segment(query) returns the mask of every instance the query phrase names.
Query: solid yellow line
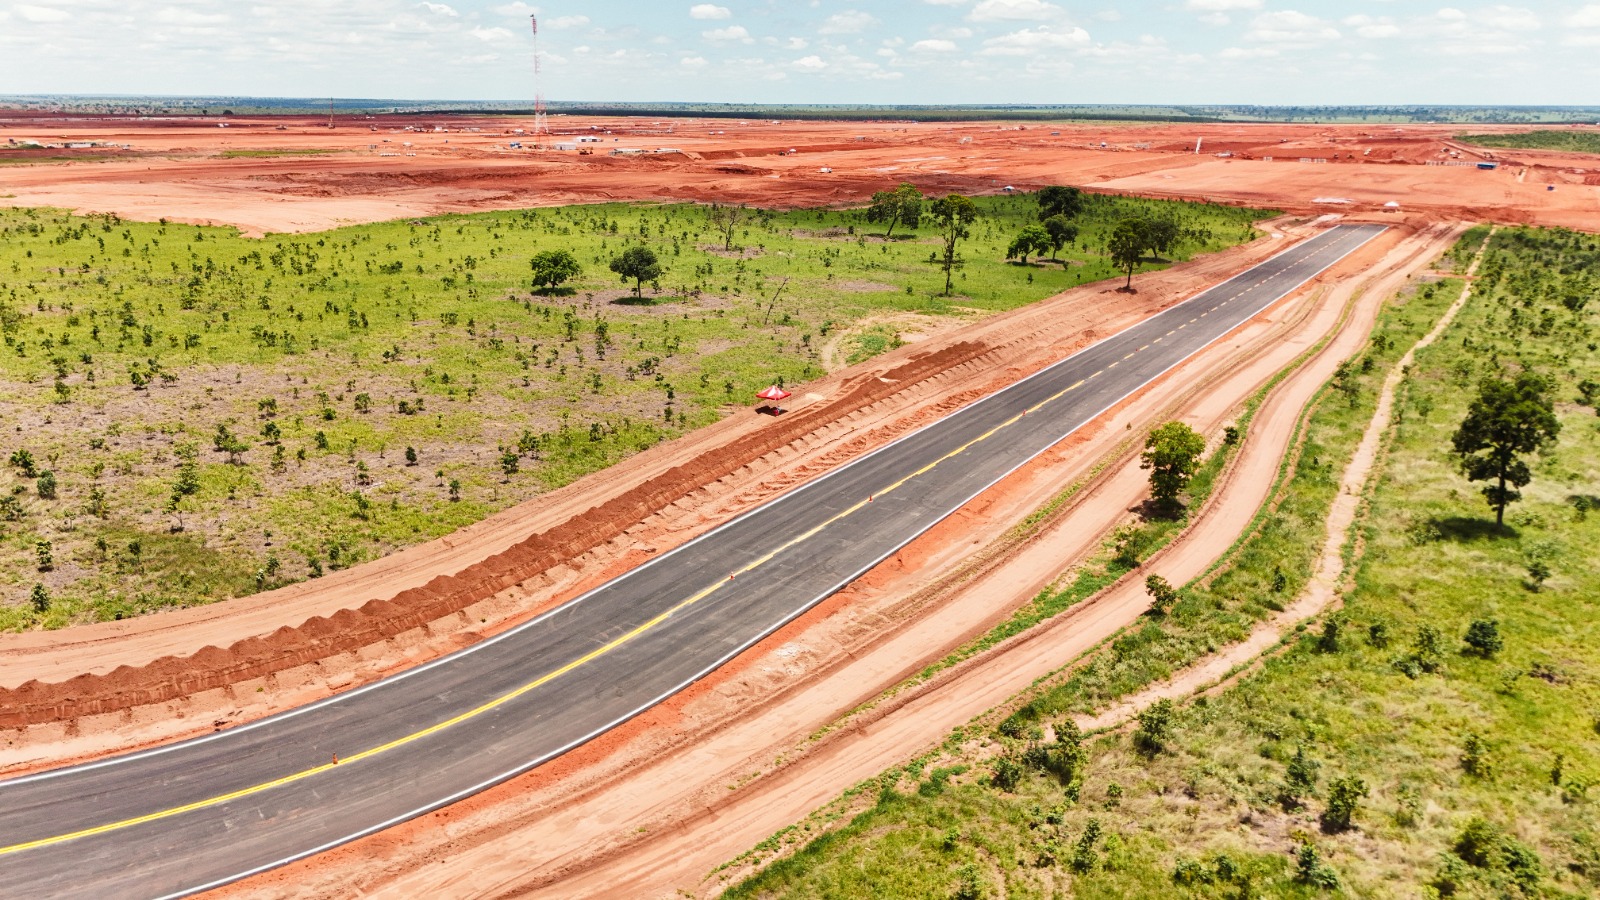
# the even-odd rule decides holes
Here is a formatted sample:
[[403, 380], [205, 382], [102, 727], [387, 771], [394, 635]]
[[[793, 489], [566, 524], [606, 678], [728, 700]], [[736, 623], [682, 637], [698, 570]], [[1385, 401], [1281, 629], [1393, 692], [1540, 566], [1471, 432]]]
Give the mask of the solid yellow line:
[[[724, 586], [727, 581], [720, 581], [703, 589], [641, 625], [580, 657], [518, 688], [441, 722], [335, 762], [326, 763], [266, 782], [195, 802], [64, 834], [0, 848], [0, 856], [53, 845], [158, 821], [222, 804], [304, 780], [336, 768], [366, 760], [438, 733], [498, 708], [609, 653], [655, 628], [676, 614], [703, 600]], [[1083, 385], [1084, 379], [1075, 383], [879, 491], [873, 497], [887, 494], [960, 454]], [[753, 570], [866, 506], [870, 500], [858, 502], [730, 574], [730, 578]]]

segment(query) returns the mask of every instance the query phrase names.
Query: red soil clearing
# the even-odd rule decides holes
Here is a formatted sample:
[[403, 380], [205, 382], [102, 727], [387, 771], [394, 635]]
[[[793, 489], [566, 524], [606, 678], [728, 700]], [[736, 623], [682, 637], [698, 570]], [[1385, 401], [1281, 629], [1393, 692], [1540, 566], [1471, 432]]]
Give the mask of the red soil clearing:
[[[250, 234], [320, 230], [345, 224], [432, 214], [614, 200], [737, 202], [772, 207], [861, 204], [874, 191], [907, 180], [930, 192], [989, 193], [1061, 182], [1109, 191], [1213, 199], [1305, 212], [1376, 210], [1393, 201], [1436, 220], [1478, 219], [1592, 229], [1600, 212], [1600, 157], [1539, 151], [1484, 150], [1453, 141], [1461, 126], [1218, 124], [861, 123], [560, 117], [556, 142], [597, 136], [593, 154], [508, 148], [531, 121], [517, 118], [389, 116], [341, 120], [335, 129], [312, 117], [204, 118], [62, 117], [0, 111], [0, 138], [54, 145], [88, 141], [113, 147], [19, 151], [0, 143], [0, 159], [81, 157], [84, 162], [0, 166], [0, 203], [237, 226]], [[223, 152], [307, 152], [317, 155], [223, 158]], [[612, 158], [615, 149], [681, 152]], [[1498, 171], [1478, 171], [1477, 161], [1500, 162]]]

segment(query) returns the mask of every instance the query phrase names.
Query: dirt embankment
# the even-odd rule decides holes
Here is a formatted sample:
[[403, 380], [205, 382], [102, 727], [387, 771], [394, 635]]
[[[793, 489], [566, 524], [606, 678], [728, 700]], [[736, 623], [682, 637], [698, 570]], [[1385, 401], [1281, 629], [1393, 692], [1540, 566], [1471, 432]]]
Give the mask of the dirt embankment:
[[[608, 472], [512, 510], [458, 535], [287, 591], [102, 626], [0, 640], [13, 673], [52, 671], [62, 675], [51, 683], [29, 682], [2, 693], [4, 711], [14, 723], [54, 721], [53, 734], [31, 737], [32, 750], [0, 761], [0, 766], [48, 764], [254, 718], [436, 656], [525, 618], [843, 461], [1155, 311], [1280, 249], [1283, 241], [1265, 240], [1142, 278], [1140, 294], [1130, 296], [1091, 286], [897, 351], [847, 377], [800, 388], [805, 405], [779, 420], [743, 416], [648, 452]], [[136, 720], [106, 714], [138, 706], [161, 712], [141, 717], [156, 730], [132, 728]], [[224, 694], [189, 710], [159, 700], [217, 693]], [[379, 585], [420, 585], [395, 591], [392, 599], [366, 602]], [[505, 536], [539, 521], [538, 534], [516, 544]], [[573, 511], [562, 519], [537, 512], [551, 507]], [[466, 614], [449, 613], [497, 592]], [[271, 670], [283, 673], [282, 684], [260, 677]], [[405, 640], [383, 642], [408, 628]], [[532, 587], [505, 588], [532, 578]], [[831, 400], [808, 391], [832, 392]]]
[[427, 584], [326, 617], [316, 616], [295, 627], [286, 626], [266, 637], [245, 639], [226, 648], [207, 647], [190, 657], [164, 657], [141, 667], [121, 667], [106, 674], [85, 674], [58, 684], [31, 680], [13, 689], [0, 689], [0, 727], [14, 728], [107, 713], [161, 702], [265, 676], [385, 641], [401, 633], [457, 613], [477, 602], [546, 572], [620, 536], [626, 529], [668, 505], [818, 428], [941, 372], [987, 353], [991, 348], [981, 343], [961, 342], [922, 355], [877, 377], [860, 377], [849, 392], [831, 402], [782, 417], [750, 440], [704, 455], [696, 463], [677, 466], [654, 479], [453, 575], [441, 575]]
[[[675, 896], [716, 892], [705, 873], [838, 795], [840, 791], [908, 757], [984, 710], [992, 709], [1136, 617], [1145, 606], [1135, 590], [1108, 602], [1104, 595], [1057, 620], [880, 703], [872, 698], [1010, 613], [1097, 545], [1104, 530], [1128, 518], [1146, 486], [1126, 435], [1173, 416], [1216, 436], [1242, 400], [1332, 330], [1344, 335], [1274, 393], [1278, 400], [1258, 414], [1245, 446], [1253, 461], [1236, 463], [1203, 527], [1191, 529], [1187, 551], [1166, 557], [1174, 566], [1204, 565], [1231, 542], [1253, 513], [1293, 432], [1300, 406], [1342, 356], [1361, 344], [1386, 287], [1432, 258], [1448, 235], [1435, 231], [1418, 239], [1385, 241], [1322, 278], [1323, 288], [1270, 310], [1026, 467], [821, 607], [696, 687], [601, 741], [492, 791], [405, 826], [240, 885], [229, 893], [254, 897], [301, 897], [360, 892], [370, 896]], [[1077, 478], [1085, 485], [1040, 534], [1018, 544], [1011, 525]], [[1365, 268], [1374, 274], [1355, 314], [1345, 314]], [[1110, 464], [1095, 477], [1096, 459]]]

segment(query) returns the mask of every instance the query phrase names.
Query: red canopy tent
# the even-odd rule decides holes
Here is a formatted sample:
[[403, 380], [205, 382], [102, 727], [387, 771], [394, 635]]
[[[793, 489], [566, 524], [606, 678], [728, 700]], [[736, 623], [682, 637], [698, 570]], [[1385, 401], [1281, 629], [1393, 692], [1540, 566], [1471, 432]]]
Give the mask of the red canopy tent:
[[793, 395], [780, 387], [774, 385], [756, 394], [757, 398], [763, 400], [771, 401], [774, 405], [775, 412], [782, 412], [781, 406], [777, 404]]

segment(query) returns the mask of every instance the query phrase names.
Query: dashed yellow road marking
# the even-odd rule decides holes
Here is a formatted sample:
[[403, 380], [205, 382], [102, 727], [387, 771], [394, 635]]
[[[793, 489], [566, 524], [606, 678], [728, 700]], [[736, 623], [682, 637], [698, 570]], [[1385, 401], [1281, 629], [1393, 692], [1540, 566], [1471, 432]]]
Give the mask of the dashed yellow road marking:
[[436, 724], [372, 748], [263, 783], [194, 802], [61, 835], [0, 847], [2, 856], [138, 826], [209, 808], [302, 781], [342, 766], [352, 765], [404, 746], [488, 713], [601, 657], [651, 631], [675, 615], [704, 600], [738, 576], [754, 570], [870, 504], [873, 498], [884, 496], [991, 437], [1025, 417], [1081, 387], [1087, 379], [1082, 379], [1021, 412], [982, 434], [822, 522], [731, 573], [726, 581], [719, 580], [624, 634], [578, 658], [518, 688]]

